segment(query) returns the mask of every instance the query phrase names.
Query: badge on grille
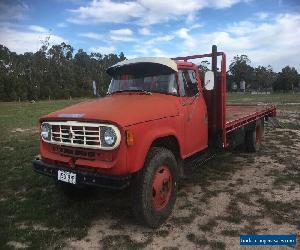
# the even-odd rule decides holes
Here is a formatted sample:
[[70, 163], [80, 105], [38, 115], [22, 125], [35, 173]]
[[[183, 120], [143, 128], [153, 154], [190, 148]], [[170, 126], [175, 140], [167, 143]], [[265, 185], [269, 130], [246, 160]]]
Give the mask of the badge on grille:
[[84, 114], [59, 114], [58, 117], [69, 118], [80, 118], [84, 116]]
[[74, 137], [74, 132], [73, 131], [69, 131], [68, 137], [70, 138], [68, 139], [73, 139]]

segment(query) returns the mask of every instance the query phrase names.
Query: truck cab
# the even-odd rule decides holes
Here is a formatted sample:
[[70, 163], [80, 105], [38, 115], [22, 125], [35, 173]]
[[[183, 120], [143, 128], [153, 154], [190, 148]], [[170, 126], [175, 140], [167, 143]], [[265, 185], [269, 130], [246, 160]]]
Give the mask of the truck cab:
[[[226, 83], [226, 58], [224, 53], [217, 52], [216, 47], [211, 54], [173, 58], [174, 59], [152, 57], [127, 60], [117, 63], [106, 70], [112, 79], [105, 97], [71, 106], [54, 112], [41, 118], [40, 157], [32, 162], [36, 172], [53, 177], [67, 195], [75, 196], [86, 186], [92, 185], [107, 188], [122, 189], [130, 185], [133, 212], [139, 221], [151, 227], [157, 227], [163, 223], [171, 213], [176, 200], [178, 179], [183, 173], [184, 167], [197, 159], [201, 161], [210, 155], [205, 153], [227, 148], [234, 140], [237, 133], [253, 152], [258, 150], [262, 133], [264, 117], [275, 116], [275, 107], [270, 107], [243, 115], [239, 121], [233, 119], [226, 121], [225, 87]], [[197, 65], [187, 60], [206, 57], [212, 57], [212, 70], [201, 76]], [[216, 57], [222, 56], [221, 72], [217, 72]]]

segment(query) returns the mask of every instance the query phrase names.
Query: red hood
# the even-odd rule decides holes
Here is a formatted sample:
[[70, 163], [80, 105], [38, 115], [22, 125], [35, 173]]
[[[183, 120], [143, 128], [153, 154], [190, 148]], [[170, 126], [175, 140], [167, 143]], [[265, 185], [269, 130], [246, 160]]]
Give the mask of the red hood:
[[130, 125], [137, 123], [178, 115], [177, 100], [178, 97], [169, 95], [159, 94], [146, 95], [137, 93], [131, 94], [121, 93], [123, 94], [116, 94], [95, 100], [81, 103], [71, 106], [65, 108], [52, 113], [41, 118], [42, 121], [49, 120], [94, 120], [112, 122], [124, 127]]

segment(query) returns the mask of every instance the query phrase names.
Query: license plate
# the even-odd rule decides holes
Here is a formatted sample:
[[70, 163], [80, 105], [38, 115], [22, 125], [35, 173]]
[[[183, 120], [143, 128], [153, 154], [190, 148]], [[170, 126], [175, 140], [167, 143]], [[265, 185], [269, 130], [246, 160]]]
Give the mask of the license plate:
[[73, 184], [76, 184], [76, 174], [71, 172], [64, 171], [58, 170], [58, 180], [61, 181]]

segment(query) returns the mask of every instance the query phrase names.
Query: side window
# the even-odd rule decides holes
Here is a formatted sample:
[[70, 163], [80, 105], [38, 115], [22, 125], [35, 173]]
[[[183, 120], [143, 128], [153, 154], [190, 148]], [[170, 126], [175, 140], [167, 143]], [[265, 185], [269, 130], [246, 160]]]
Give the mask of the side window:
[[175, 74], [171, 74], [169, 78], [169, 82], [170, 82], [169, 86], [169, 90], [168, 92], [174, 95], [178, 95], [178, 82], [175, 76]]
[[179, 78], [181, 83], [180, 85], [180, 89], [183, 97], [184, 96], [191, 97], [196, 95], [199, 92], [197, 83], [195, 71], [193, 70], [179, 70], [178, 75], [179, 73]]

